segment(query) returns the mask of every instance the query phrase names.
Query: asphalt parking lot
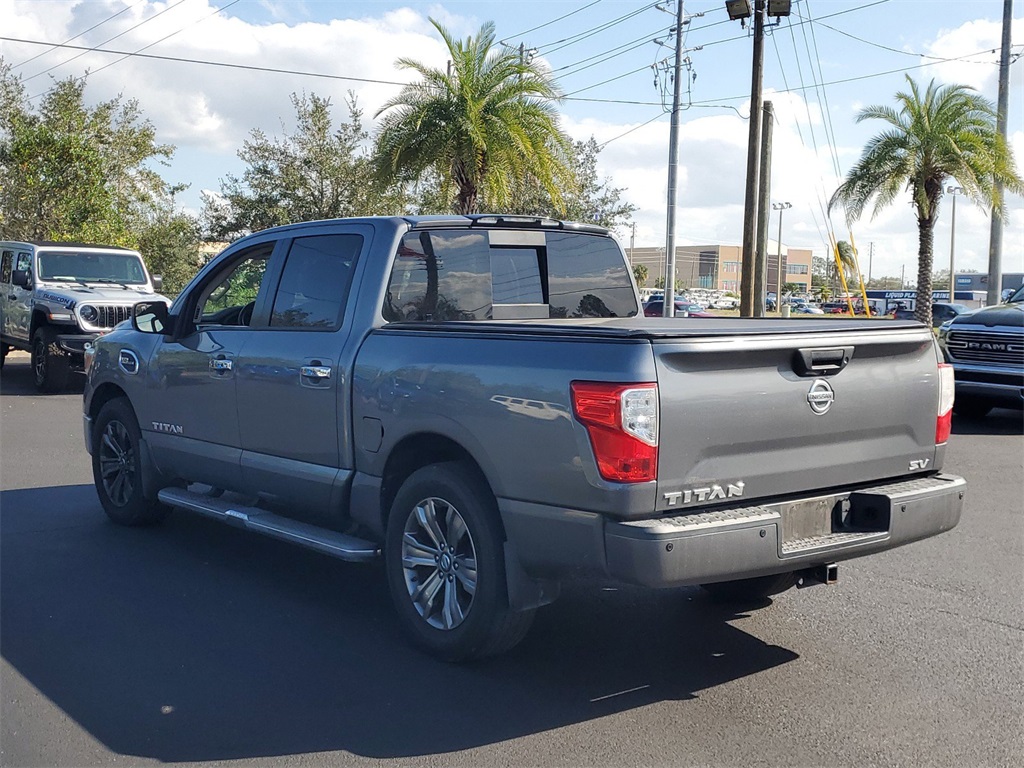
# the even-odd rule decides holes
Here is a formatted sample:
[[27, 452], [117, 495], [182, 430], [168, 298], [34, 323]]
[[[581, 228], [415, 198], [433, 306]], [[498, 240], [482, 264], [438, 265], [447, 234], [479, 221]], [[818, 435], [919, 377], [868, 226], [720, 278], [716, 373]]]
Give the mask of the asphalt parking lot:
[[696, 588], [653, 592], [610, 584], [571, 584], [559, 601], [541, 611], [528, 639], [507, 656], [467, 666], [443, 665], [407, 647], [398, 632], [379, 567], [343, 563], [178, 512], [157, 529], [122, 529], [107, 522], [95, 495], [81, 435], [81, 393], [36, 396], [25, 355], [11, 355], [0, 380], [0, 758], [3, 766], [147, 765], [161, 763], [332, 766], [395, 765], [422, 766], [1015, 766], [1024, 754], [1024, 432], [1020, 413], [999, 410], [983, 421], [955, 420], [945, 468], [970, 482], [963, 519], [952, 533], [842, 566], [838, 585], [788, 592], [761, 609], [735, 613], [716, 606]]

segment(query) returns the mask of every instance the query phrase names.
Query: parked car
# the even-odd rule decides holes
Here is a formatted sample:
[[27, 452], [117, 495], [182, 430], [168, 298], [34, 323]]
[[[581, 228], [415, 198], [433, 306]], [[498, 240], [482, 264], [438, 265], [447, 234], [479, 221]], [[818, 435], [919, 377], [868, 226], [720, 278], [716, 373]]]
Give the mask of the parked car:
[[820, 307], [825, 314], [845, 314], [850, 311], [846, 302], [836, 301], [824, 302], [820, 304]]
[[[664, 589], [696, 583], [723, 599], [758, 599], [793, 587], [835, 582], [838, 562], [887, 550], [950, 530], [960, 519], [965, 481], [942, 471], [951, 418], [953, 379], [929, 328], [866, 321], [790, 323], [772, 319], [717, 318], [700, 321], [643, 319], [628, 262], [615, 237], [601, 227], [517, 216], [473, 215], [344, 219], [293, 224], [244, 236], [207, 264], [169, 307], [153, 297], [135, 304], [131, 320], [97, 339], [87, 351], [82, 423], [99, 501], [112, 522], [124, 525], [154, 524], [174, 508], [351, 561], [380, 561], [400, 626], [412, 641], [441, 659], [464, 660], [508, 651], [525, 636], [536, 609], [557, 599], [562, 583], [584, 577]], [[897, 557], [879, 566], [905, 577]], [[152, 548], [135, 535], [123, 541]]]
[[133, 305], [138, 301], [158, 299], [170, 303], [156, 292], [163, 286], [161, 276], [150, 276], [139, 252], [118, 247], [66, 242], [38, 242], [2, 241], [0, 247], [0, 366], [11, 348], [30, 352], [35, 385], [40, 392], [56, 393], [67, 387], [73, 374], [82, 372], [85, 345], [130, 317]]
[[822, 315], [826, 313], [820, 308], [808, 303], [798, 303], [792, 305], [791, 312], [795, 314]]
[[[970, 308], [963, 304], [945, 303], [932, 303], [932, 323], [933, 327], [938, 327], [961, 314], [970, 311]], [[894, 313], [894, 319], [911, 320], [915, 319], [914, 310], [906, 309], [897, 309]]]
[[[714, 314], [705, 312], [701, 305], [691, 303], [683, 299], [676, 299], [674, 304], [677, 317], [685, 314], [691, 317], [715, 317]], [[647, 317], [663, 317], [664, 299], [650, 300], [644, 306], [644, 315]]]

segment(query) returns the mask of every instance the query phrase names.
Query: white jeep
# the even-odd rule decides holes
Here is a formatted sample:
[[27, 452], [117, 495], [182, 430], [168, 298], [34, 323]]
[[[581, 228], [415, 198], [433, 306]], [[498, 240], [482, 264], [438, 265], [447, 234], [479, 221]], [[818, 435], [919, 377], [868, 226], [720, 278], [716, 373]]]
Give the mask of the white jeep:
[[157, 297], [169, 301], [155, 292], [163, 286], [161, 276], [150, 277], [139, 252], [117, 247], [76, 243], [0, 241], [0, 364], [12, 348], [30, 351], [36, 387], [43, 392], [58, 392], [67, 386], [72, 373], [81, 371], [85, 345], [123, 321], [131, 319], [133, 303]]

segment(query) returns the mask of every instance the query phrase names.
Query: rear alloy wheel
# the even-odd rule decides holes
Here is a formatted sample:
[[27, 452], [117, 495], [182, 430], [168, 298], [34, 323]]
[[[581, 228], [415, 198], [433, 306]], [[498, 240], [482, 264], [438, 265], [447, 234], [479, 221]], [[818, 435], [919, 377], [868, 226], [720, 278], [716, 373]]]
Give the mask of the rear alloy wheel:
[[140, 457], [141, 433], [133, 410], [125, 398], [117, 398], [106, 403], [99, 412], [94, 429], [92, 465], [95, 487], [104, 510], [111, 520], [121, 525], [132, 526], [150, 525], [161, 521], [170, 510], [164, 505], [144, 497]]
[[32, 361], [35, 384], [38, 390], [45, 393], [55, 393], [63, 390], [68, 386], [70, 375], [70, 362], [68, 353], [59, 346], [56, 332], [52, 327], [44, 326], [37, 330], [33, 338], [32, 355]]
[[518, 612], [508, 607], [504, 557], [503, 535], [494, 497], [474, 468], [459, 462], [448, 462], [419, 469], [403, 482], [392, 506], [387, 529], [385, 549], [389, 586], [402, 626], [415, 643], [430, 653], [447, 661], [462, 661], [500, 653], [513, 647], [527, 634], [534, 611]]

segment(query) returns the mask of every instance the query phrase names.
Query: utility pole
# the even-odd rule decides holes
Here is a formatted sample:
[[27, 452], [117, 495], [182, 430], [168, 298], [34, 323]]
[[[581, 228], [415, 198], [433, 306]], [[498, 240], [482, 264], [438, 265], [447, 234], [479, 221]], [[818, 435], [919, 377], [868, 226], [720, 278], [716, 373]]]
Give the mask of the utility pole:
[[753, 317], [754, 270], [757, 211], [758, 169], [762, 102], [762, 92], [765, 0], [755, 0], [753, 27], [753, 46], [750, 109], [743, 230], [741, 273], [741, 293], [740, 316]]
[[772, 208], [779, 211], [779, 223], [777, 247], [777, 264], [776, 287], [776, 310], [781, 312], [781, 288], [783, 283], [782, 276], [782, 257], [781, 250], [782, 246], [781, 242], [782, 232], [782, 218], [784, 210], [791, 208], [792, 204], [788, 202], [772, 203]]
[[675, 282], [676, 210], [678, 167], [678, 147], [681, 116], [681, 86], [683, 28], [683, 0], [677, 0], [675, 32], [675, 59], [673, 67], [673, 104], [671, 116], [667, 201], [666, 268], [663, 310], [663, 317], [673, 317], [675, 312]]
[[[987, 305], [998, 304], [1001, 300], [1002, 274], [1001, 264], [1002, 246], [1002, 220], [1003, 184], [997, 179], [994, 184], [993, 193], [993, 208], [991, 216], [988, 275]], [[1007, 134], [1008, 96], [1011, 39], [1012, 0], [1004, 0], [1003, 7], [1002, 34], [998, 92], [997, 131], [1005, 142]]]
[[756, 245], [754, 271], [752, 317], [765, 317], [765, 308], [767, 252], [767, 232], [769, 220], [769, 203], [771, 172], [772, 134], [774, 113], [771, 100], [763, 103], [760, 156], [760, 167], [758, 191]]
[[874, 247], [874, 243], [870, 241], [869, 246], [869, 266], [868, 283], [870, 284], [871, 280], [872, 270], [872, 266]]
[[963, 188], [958, 186], [948, 186], [946, 192], [953, 197], [951, 219], [951, 223], [949, 281], [949, 302], [955, 302], [955, 264], [954, 259], [955, 245], [956, 200], [958, 195], [963, 192]]

